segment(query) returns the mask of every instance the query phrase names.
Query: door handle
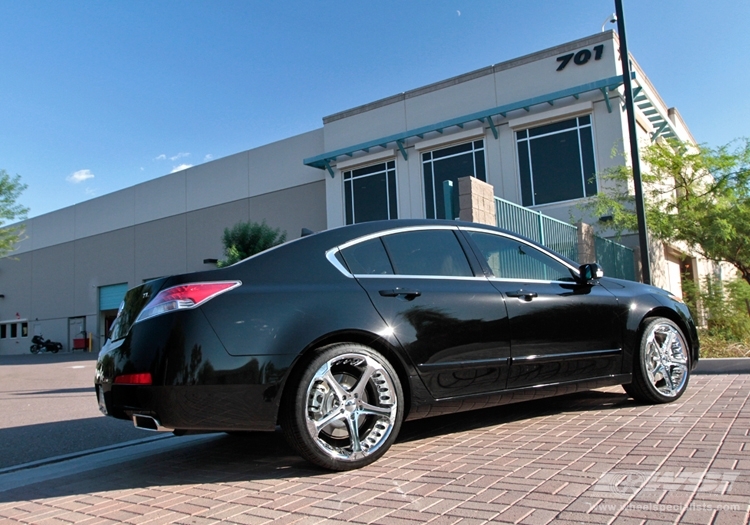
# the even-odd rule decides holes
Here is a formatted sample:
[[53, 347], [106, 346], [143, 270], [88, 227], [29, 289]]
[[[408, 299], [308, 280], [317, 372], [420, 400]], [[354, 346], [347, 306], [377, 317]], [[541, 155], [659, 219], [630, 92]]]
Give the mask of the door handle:
[[417, 290], [411, 290], [398, 287], [394, 289], [380, 290], [379, 294], [384, 297], [396, 297], [404, 299], [410, 301], [417, 297], [421, 295], [421, 292]]
[[538, 293], [531, 291], [526, 291], [521, 289], [513, 292], [506, 292], [507, 297], [513, 297], [520, 298], [526, 301], [530, 301], [534, 298], [538, 297]]

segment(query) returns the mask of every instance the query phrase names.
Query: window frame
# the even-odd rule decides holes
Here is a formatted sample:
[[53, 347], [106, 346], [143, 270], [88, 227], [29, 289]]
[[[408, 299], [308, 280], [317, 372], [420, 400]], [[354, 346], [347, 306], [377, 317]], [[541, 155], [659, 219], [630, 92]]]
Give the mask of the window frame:
[[[341, 171], [343, 202], [344, 225], [360, 224], [366, 222], [371, 222], [371, 220], [357, 222], [356, 217], [355, 200], [354, 181], [384, 174], [385, 178], [386, 220], [393, 220], [398, 219], [399, 212], [398, 177], [396, 157], [380, 159], [376, 161], [346, 168]], [[355, 176], [355, 172], [372, 168], [380, 165], [384, 166], [382, 170], [375, 171]], [[349, 222], [349, 217], [348, 206], [351, 206], [351, 222]], [[393, 189], [390, 188], [391, 182], [391, 173], [393, 178]], [[351, 189], [347, 192], [347, 184]]]
[[[421, 181], [423, 188], [422, 194], [424, 214], [425, 218], [430, 219], [438, 219], [438, 212], [437, 193], [435, 189], [435, 175], [434, 162], [463, 155], [471, 155], [473, 166], [473, 173], [471, 176], [486, 183], [487, 179], [487, 148], [486, 141], [484, 136], [477, 136], [477, 137], [455, 142], [439, 144], [431, 148], [419, 151], [420, 155]], [[430, 172], [432, 200], [432, 208], [434, 216], [430, 217], [428, 213], [428, 201], [425, 168], [426, 163], [430, 165]], [[435, 153], [465, 144], [471, 144], [471, 150], [444, 156], [434, 159]], [[484, 168], [484, 178], [477, 177], [477, 169], [476, 154], [481, 150]], [[481, 149], [476, 147], [476, 143], [482, 141]], [[458, 193], [458, 186], [453, 189]], [[445, 218], [448, 220], [453, 220], [453, 218]], [[424, 158], [429, 155], [429, 160]], [[453, 211], [457, 213], [458, 209]]]
[[[549, 205], [575, 201], [596, 195], [599, 191], [597, 172], [596, 143], [593, 122], [593, 113], [571, 115], [549, 122], [540, 123], [513, 130], [515, 135], [514, 140], [515, 144], [516, 166], [521, 192], [520, 198], [522, 205], [528, 207]], [[575, 130], [576, 135], [581, 186], [581, 194], [577, 197], [540, 203], [536, 202], [534, 187], [534, 170], [532, 158], [532, 141], [538, 139], [566, 133]], [[593, 193], [588, 193], [587, 188], [586, 169], [584, 165], [584, 156], [581, 135], [581, 129], [589, 129], [591, 141], [591, 158], [593, 165]], [[527, 203], [524, 199], [524, 175], [522, 167], [522, 156], [519, 147], [522, 142], [526, 144], [526, 161], [528, 168], [528, 180], [531, 202]], [[574, 121], [576, 125], [532, 136], [530, 131], [549, 126], [553, 126], [567, 121]], [[588, 118], [588, 123], [581, 124], [580, 118]], [[518, 137], [523, 133], [524, 137]]]
[[24, 339], [28, 338], [28, 320], [15, 320], [11, 321], [0, 322], [0, 340], [7, 339]]

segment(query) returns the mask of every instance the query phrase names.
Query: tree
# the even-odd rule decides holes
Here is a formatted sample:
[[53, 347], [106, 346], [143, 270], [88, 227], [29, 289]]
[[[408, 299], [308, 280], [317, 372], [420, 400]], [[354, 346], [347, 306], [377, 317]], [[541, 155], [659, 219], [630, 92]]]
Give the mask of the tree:
[[217, 267], [225, 267], [240, 261], [255, 254], [285, 242], [286, 238], [286, 231], [282, 232], [278, 229], [273, 229], [264, 222], [258, 223], [250, 221], [237, 223], [231, 228], [225, 228], [223, 236], [224, 252], [226, 259], [218, 262]]
[[[734, 266], [745, 281], [750, 284], [750, 140], [742, 139], [718, 148], [696, 146], [679, 141], [657, 142], [645, 148], [642, 157], [644, 164], [643, 182], [647, 222], [650, 234], [653, 238], [670, 243], [681, 242], [697, 253], [710, 260], [727, 262]], [[617, 233], [637, 231], [637, 222], [634, 210], [634, 198], [629, 188], [632, 183], [631, 169], [622, 166], [605, 171], [600, 177], [606, 187], [611, 185], [613, 189], [602, 191], [585, 206], [595, 217], [610, 216], [612, 220], [605, 224]]]
[[20, 239], [23, 229], [17, 226], [4, 226], [7, 222], [11, 222], [25, 219], [29, 209], [17, 203], [17, 199], [27, 186], [22, 183], [19, 174], [12, 177], [3, 169], [0, 169], [0, 257], [5, 255], [14, 250], [16, 244]]

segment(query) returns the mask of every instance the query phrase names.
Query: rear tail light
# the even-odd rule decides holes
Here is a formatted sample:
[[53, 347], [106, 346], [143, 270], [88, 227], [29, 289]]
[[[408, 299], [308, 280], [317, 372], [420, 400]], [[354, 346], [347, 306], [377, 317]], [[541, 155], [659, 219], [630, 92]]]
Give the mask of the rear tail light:
[[152, 385], [152, 377], [150, 373], [136, 373], [134, 374], [125, 374], [117, 376], [114, 381], [114, 384], [133, 385]]
[[159, 292], [154, 298], [141, 312], [136, 321], [137, 322], [156, 316], [178, 310], [195, 308], [217, 296], [241, 285], [241, 281], [221, 281], [219, 282], [201, 282], [184, 284], [168, 288]]

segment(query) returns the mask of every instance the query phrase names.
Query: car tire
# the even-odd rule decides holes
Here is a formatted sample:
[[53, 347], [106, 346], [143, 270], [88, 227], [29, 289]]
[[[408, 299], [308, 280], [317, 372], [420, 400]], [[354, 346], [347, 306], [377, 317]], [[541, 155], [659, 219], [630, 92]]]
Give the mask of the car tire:
[[287, 441], [303, 458], [316, 465], [330, 470], [341, 471], [359, 468], [374, 462], [384, 454], [396, 438], [403, 420], [404, 402], [403, 390], [397, 373], [385, 357], [367, 346], [353, 343], [344, 343], [321, 348], [296, 375], [289, 379], [290, 390], [284, 400], [280, 421]]
[[659, 317], [646, 319], [640, 338], [638, 352], [634, 360], [632, 383], [624, 385], [625, 392], [637, 401], [653, 404], [667, 403], [677, 400], [687, 389], [690, 373], [690, 349], [682, 330], [669, 319]]

